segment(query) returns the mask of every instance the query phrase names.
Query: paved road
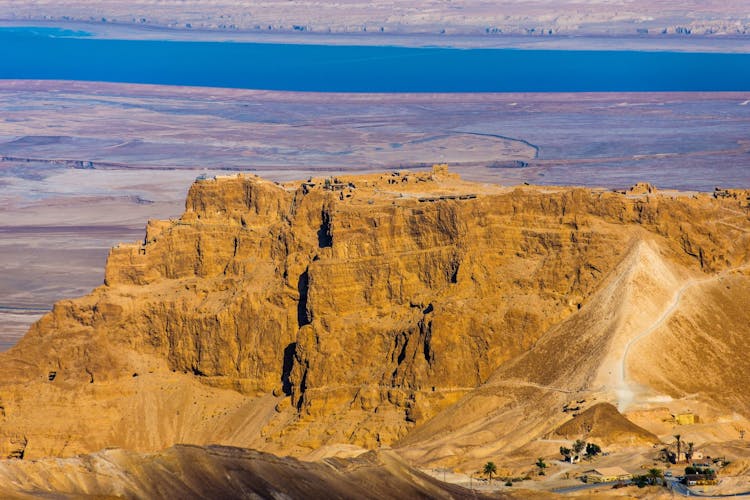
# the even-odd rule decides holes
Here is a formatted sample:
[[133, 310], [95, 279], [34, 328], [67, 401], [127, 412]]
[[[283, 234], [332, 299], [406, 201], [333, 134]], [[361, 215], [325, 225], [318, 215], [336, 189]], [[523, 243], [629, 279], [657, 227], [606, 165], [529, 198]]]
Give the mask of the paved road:
[[[667, 478], [671, 491], [679, 495], [686, 497], [711, 498], [747, 497], [750, 497], [750, 491], [732, 494], [716, 495], [708, 495], [693, 491], [685, 485], [681, 484], [676, 478]], [[551, 490], [553, 492], [563, 494], [576, 492], [601, 487], [612, 487], [620, 481], [599, 483], [584, 483], [579, 485]]]
[[616, 484], [617, 484], [621, 481], [613, 481], [615, 482], [591, 483], [583, 483], [579, 485], [568, 487], [553, 489], [551, 492], [565, 494], [563, 493], [570, 493], [585, 490], [601, 487], [608, 487], [610, 488]]
[[687, 497], [712, 498], [744, 497], [750, 497], [750, 491], [731, 494], [709, 495], [693, 491], [685, 485], [673, 478], [671, 479], [667, 478], [670, 485], [670, 489], [677, 494]]

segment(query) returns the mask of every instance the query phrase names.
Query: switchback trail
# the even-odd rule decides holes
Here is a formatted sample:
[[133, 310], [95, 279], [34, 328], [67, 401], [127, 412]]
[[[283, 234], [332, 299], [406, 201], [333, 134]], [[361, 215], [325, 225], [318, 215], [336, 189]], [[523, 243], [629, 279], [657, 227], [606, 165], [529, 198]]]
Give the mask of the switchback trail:
[[620, 378], [617, 391], [618, 395], [618, 408], [622, 413], [633, 401], [634, 395], [634, 388], [632, 384], [628, 379], [627, 368], [627, 358], [632, 347], [638, 342], [651, 334], [665, 323], [671, 316], [678, 307], [683, 296], [686, 291], [696, 285], [719, 279], [727, 274], [731, 272], [740, 270], [749, 267], [745, 265], [734, 268], [728, 269], [720, 273], [705, 278], [699, 279], [694, 278], [689, 280], [681, 287], [676, 291], [672, 299], [667, 307], [657, 319], [646, 329], [641, 333], [629, 340], [624, 349], [620, 364]]

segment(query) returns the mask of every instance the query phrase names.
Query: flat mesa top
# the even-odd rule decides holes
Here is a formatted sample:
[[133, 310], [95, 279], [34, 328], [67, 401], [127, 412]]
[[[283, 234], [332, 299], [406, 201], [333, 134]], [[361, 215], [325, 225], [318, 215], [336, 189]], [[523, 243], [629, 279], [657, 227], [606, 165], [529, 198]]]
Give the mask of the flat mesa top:
[[[692, 191], [660, 190], [648, 183], [640, 182], [627, 189], [613, 189], [573, 186], [505, 185], [462, 180], [458, 173], [450, 172], [447, 164], [436, 164], [429, 170], [412, 171], [408, 170], [396, 170], [387, 172], [368, 174], [347, 174], [313, 177], [303, 180], [275, 183], [253, 174], [244, 173], [221, 175], [212, 178], [198, 177], [198, 181], [216, 181], [246, 179], [252, 179], [257, 182], [273, 184], [288, 192], [302, 191], [305, 195], [316, 192], [334, 194], [334, 198], [354, 204], [390, 204], [398, 201], [428, 203], [451, 200], [463, 201], [483, 196], [505, 194], [521, 189], [543, 194], [580, 189], [595, 193], [613, 192], [624, 195], [629, 198], [638, 199], [656, 196], [661, 197], [692, 197], [709, 194]], [[736, 191], [716, 188], [713, 197], [725, 197]]]
[[[428, 202], [443, 200], [458, 200], [473, 199], [480, 195], [499, 194], [509, 192], [518, 187], [487, 183], [480, 183], [462, 180], [458, 174], [449, 171], [446, 164], [433, 165], [432, 170], [416, 171], [402, 170], [371, 174], [347, 174], [313, 177], [307, 179], [273, 184], [288, 192], [301, 191], [305, 194], [317, 192], [322, 193], [331, 193], [340, 199], [354, 203], [392, 201], [398, 199]], [[254, 174], [239, 174], [220, 175], [212, 178], [198, 177], [197, 181], [226, 181], [236, 179], [252, 179], [257, 182], [273, 183]], [[538, 189], [555, 191], [561, 188], [534, 187]]]
[[493, 184], [483, 184], [461, 180], [458, 174], [449, 172], [446, 165], [436, 165], [429, 171], [395, 171], [377, 174], [351, 175], [341, 175], [310, 178], [305, 181], [286, 183], [282, 187], [293, 190], [302, 189], [304, 193], [319, 190], [337, 193], [340, 199], [354, 201], [373, 200], [413, 199], [423, 202], [452, 199], [469, 199], [481, 194], [495, 194], [507, 191], [511, 188]]

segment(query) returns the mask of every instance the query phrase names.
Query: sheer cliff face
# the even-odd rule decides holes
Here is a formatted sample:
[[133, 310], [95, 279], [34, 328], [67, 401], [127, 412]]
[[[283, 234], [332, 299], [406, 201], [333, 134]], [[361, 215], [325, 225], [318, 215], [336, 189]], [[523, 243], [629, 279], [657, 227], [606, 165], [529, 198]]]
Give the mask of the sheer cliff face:
[[[747, 247], [730, 228], [717, 225], [745, 202], [743, 193], [728, 200], [615, 193], [577, 189], [506, 188], [465, 183], [445, 171], [431, 173], [356, 177], [282, 186], [254, 177], [237, 176], [197, 181], [190, 190], [184, 215], [178, 220], [149, 222], [143, 243], [117, 246], [109, 253], [104, 285], [85, 298], [58, 303], [4, 359], [7, 369], [0, 376], [0, 398], [22, 380], [46, 385], [53, 371], [56, 384], [118, 383], [146, 372], [177, 372], [217, 390], [231, 389], [249, 400], [273, 392], [275, 416], [265, 416], [256, 432], [279, 449], [343, 441], [366, 446], [391, 443], [480, 385], [506, 362], [529, 350], [551, 326], [578, 312], [636, 239], [657, 240], [664, 255], [682, 265], [711, 272], [747, 261]], [[182, 434], [183, 442], [221, 442], [248, 445], [235, 431], [216, 434], [199, 426]], [[113, 438], [114, 432], [91, 440], [90, 447], [108, 445], [107, 439], [145, 449], [166, 445], [170, 439]], [[14, 439], [45, 432], [29, 425], [21, 431], [5, 433]], [[27, 400], [23, 412], [35, 407]]]
[[[548, 200], [534, 200], [522, 195], [428, 202], [406, 197], [369, 204], [359, 188], [333, 192], [315, 187], [290, 191], [250, 177], [197, 182], [189, 193], [186, 212], [180, 221], [150, 224], [144, 244], [113, 249], [107, 268], [105, 289], [96, 308], [111, 311], [102, 328], [121, 323], [123, 330], [137, 330], [136, 342], [157, 350], [174, 369], [211, 377], [227, 377], [259, 391], [281, 390], [291, 395], [291, 404], [305, 414], [319, 415], [339, 407], [372, 411], [382, 405], [399, 407], [409, 422], [418, 420], [435, 405], [480, 384], [502, 362], [527, 349], [550, 324], [570, 313], [592, 288], [622, 245], [623, 237], [589, 227], [566, 212], [564, 206], [592, 201], [582, 192], [558, 194]], [[125, 288], [135, 297], [122, 306]]]

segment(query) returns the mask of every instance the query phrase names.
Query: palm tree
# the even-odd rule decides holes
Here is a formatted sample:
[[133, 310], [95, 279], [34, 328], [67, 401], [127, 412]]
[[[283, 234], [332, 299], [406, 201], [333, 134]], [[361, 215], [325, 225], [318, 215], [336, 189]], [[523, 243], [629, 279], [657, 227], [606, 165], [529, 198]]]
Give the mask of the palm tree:
[[578, 439], [573, 445], [573, 449], [578, 456], [586, 447], [586, 442], [582, 440]]
[[688, 442], [688, 449], [685, 454], [686, 460], [686, 462], [690, 462], [692, 459], [694, 448], [694, 443], [692, 442]]
[[676, 461], [678, 464], [680, 460], [681, 448], [681, 436], [682, 435], [678, 434], [673, 436], [676, 440], [677, 450], [677, 454]]
[[548, 466], [547, 465], [542, 457], [539, 457], [536, 462], [535, 464], [536, 466], [539, 470], [539, 474], [540, 476], [545, 475], [544, 469]]
[[662, 471], [660, 469], [656, 468], [652, 468], [648, 471], [647, 475], [650, 484], [654, 485], [657, 484], [657, 480], [663, 477]]
[[586, 446], [586, 454], [589, 459], [596, 456], [597, 454], [601, 453], [601, 447], [598, 445], [594, 443], [587, 443]]
[[483, 474], [489, 477], [489, 481], [491, 484], [493, 474], [497, 474], [497, 468], [494, 462], [490, 461], [484, 465], [483, 470]]

